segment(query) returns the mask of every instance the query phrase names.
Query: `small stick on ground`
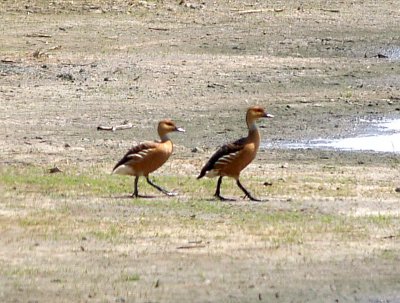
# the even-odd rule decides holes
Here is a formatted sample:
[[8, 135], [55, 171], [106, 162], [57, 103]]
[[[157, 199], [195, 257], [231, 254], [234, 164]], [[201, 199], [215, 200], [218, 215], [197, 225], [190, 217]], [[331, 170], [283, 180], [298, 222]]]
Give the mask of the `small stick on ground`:
[[33, 33], [25, 35], [26, 37], [39, 38], [50, 38], [53, 36], [48, 34], [42, 33]]
[[325, 8], [321, 8], [321, 11], [335, 13], [340, 13], [340, 10], [336, 9]]
[[103, 126], [101, 125], [97, 127], [97, 130], [113, 131], [113, 132], [117, 130], [121, 130], [128, 129], [132, 128], [134, 126], [130, 123], [126, 124], [113, 126]]
[[148, 27], [149, 30], [164, 31], [168, 31], [171, 29], [167, 28], [155, 27]]
[[197, 244], [195, 245], [185, 245], [177, 247], [177, 249], [190, 249], [201, 248], [205, 248], [206, 246], [207, 245]]
[[272, 12], [282, 12], [285, 10], [282, 8], [277, 8], [275, 9], [255, 9], [247, 10], [237, 11], [238, 14], [251, 14], [255, 13]]

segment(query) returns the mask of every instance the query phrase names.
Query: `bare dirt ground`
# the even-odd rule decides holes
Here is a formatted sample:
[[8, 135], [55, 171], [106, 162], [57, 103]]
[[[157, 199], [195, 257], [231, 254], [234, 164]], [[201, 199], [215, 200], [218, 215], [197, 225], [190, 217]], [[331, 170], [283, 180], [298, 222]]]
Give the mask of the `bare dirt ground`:
[[[400, 118], [400, 10], [396, 1], [147, 1], [36, 1], [1, 1], [0, 6], [0, 138], [1, 142], [0, 175], [0, 302], [400, 302], [400, 194], [394, 190], [400, 186], [400, 155], [312, 150], [261, 149], [256, 161], [243, 173], [243, 181], [253, 192], [269, 201], [263, 204], [240, 200], [227, 204], [211, 200], [216, 180], [196, 182], [194, 178], [210, 154], [221, 144], [245, 134], [244, 112], [249, 105], [260, 104], [276, 117], [260, 124], [264, 143], [305, 140], [320, 137], [340, 137], [359, 132], [359, 119]], [[159, 119], [170, 117], [187, 130], [184, 135], [174, 134], [175, 152], [169, 163], [154, 175], [160, 182], [180, 192], [178, 198], [166, 198], [158, 195], [153, 199], [135, 201], [123, 195], [132, 190], [132, 179], [108, 175], [113, 165], [133, 143], [156, 137], [155, 127]], [[97, 125], [116, 125], [131, 122], [133, 129], [114, 132], [96, 131]], [[233, 182], [226, 181], [223, 189], [227, 196], [240, 196]], [[63, 171], [58, 174], [49, 174], [48, 169], [57, 166]], [[143, 190], [152, 193], [152, 189], [141, 183]]]

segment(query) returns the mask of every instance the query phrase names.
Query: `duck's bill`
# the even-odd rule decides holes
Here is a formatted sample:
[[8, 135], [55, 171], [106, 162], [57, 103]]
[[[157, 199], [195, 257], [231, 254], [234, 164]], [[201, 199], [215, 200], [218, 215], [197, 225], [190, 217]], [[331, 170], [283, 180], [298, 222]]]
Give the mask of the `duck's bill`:
[[266, 113], [264, 116], [266, 118], [274, 118], [274, 115]]
[[177, 126], [176, 131], [181, 132], [185, 132], [185, 129], [181, 128], [182, 127], [178, 127]]

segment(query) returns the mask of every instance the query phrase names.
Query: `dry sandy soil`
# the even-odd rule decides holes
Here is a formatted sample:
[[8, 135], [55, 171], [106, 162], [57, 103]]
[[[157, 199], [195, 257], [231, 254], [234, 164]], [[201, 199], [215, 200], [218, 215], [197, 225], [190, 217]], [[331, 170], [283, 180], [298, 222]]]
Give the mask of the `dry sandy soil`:
[[[400, 186], [400, 155], [333, 151], [280, 149], [278, 144], [321, 137], [336, 138], [360, 132], [360, 119], [400, 118], [400, 10], [397, 1], [181, 1], [0, 1], [0, 144], [0, 302], [384, 302], [400, 302], [400, 194], [394, 190]], [[245, 200], [224, 203], [211, 200], [216, 180], [194, 181], [195, 177], [204, 162], [219, 145], [245, 134], [244, 111], [251, 104], [264, 105], [276, 118], [259, 123], [265, 145], [277, 147], [260, 150], [257, 160], [243, 173], [242, 182], [267, 202], [255, 204]], [[174, 134], [175, 153], [167, 165], [154, 174], [158, 182], [179, 192], [176, 198], [163, 197], [141, 182], [142, 191], [155, 195], [154, 199], [132, 200], [126, 196], [132, 189], [133, 179], [108, 175], [113, 165], [133, 143], [156, 137], [155, 129], [158, 119], [170, 117], [187, 130], [185, 134]], [[97, 131], [97, 125], [117, 125], [127, 122], [134, 124], [132, 129], [113, 132]], [[239, 197], [240, 193], [228, 179], [223, 188], [225, 195]], [[62, 173], [49, 174], [48, 168], [59, 167]]]

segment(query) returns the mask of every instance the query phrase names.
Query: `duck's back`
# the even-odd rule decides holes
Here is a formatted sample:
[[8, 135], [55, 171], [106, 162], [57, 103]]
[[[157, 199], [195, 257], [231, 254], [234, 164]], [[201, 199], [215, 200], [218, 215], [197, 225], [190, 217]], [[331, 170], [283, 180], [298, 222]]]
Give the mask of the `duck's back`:
[[238, 178], [241, 172], [256, 156], [259, 145], [259, 137], [258, 132], [255, 135], [242, 138], [232, 143], [227, 144], [218, 149], [214, 155], [210, 159], [203, 168], [198, 178], [205, 176], [211, 177], [220, 176], [229, 176], [234, 178]]
[[165, 142], [145, 142], [131, 148], [125, 155], [117, 164], [114, 168], [113, 173], [126, 175], [145, 176], [152, 172], [156, 170], [160, 167], [167, 161], [171, 154], [173, 149], [172, 142], [169, 140]]

